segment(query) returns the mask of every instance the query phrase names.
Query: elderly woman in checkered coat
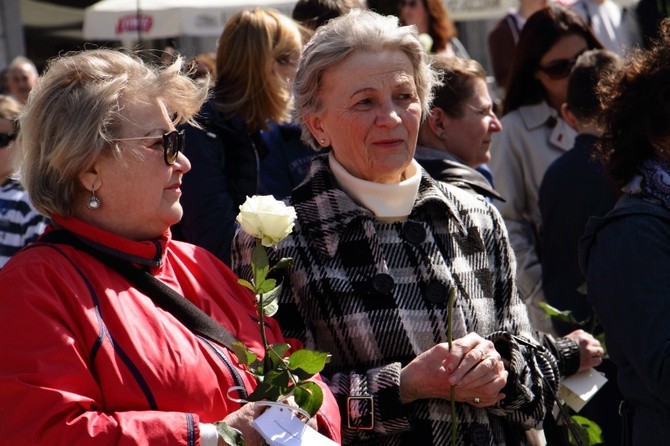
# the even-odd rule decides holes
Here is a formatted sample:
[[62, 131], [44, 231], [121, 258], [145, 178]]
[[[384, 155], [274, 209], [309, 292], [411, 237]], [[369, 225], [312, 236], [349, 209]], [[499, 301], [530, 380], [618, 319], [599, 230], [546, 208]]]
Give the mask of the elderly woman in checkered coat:
[[[299, 338], [307, 347], [332, 353], [332, 359], [324, 371], [343, 413], [343, 441], [349, 444], [414, 445], [446, 445], [455, 434], [457, 444], [496, 445], [526, 444], [526, 429], [537, 428], [552, 405], [560, 376], [556, 358], [533, 338], [525, 306], [518, 296], [514, 278], [515, 262], [501, 217], [489, 203], [454, 187], [434, 181], [413, 159], [421, 117], [427, 112], [433, 84], [438, 81], [425, 56], [414, 27], [398, 27], [396, 18], [357, 10], [320, 28], [304, 50], [295, 84], [295, 98], [304, 139], [315, 148], [332, 148], [329, 154], [316, 157], [306, 180], [292, 192], [289, 201], [298, 214], [294, 232], [271, 252], [272, 261], [291, 256], [296, 263], [285, 272], [277, 317], [287, 337]], [[255, 240], [240, 231], [233, 242], [233, 264], [241, 277], [250, 277], [250, 252]], [[453, 345], [449, 348], [449, 321], [452, 327]], [[448, 305], [451, 292], [455, 296], [453, 308]]]

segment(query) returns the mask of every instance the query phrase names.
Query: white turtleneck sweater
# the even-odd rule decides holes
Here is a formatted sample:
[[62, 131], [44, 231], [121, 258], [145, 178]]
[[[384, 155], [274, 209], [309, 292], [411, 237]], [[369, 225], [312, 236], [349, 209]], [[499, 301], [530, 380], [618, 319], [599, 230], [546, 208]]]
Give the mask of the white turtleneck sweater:
[[328, 158], [330, 167], [335, 177], [344, 191], [358, 203], [373, 212], [379, 220], [391, 220], [404, 219], [411, 213], [418, 191], [421, 178], [421, 166], [413, 159], [405, 171], [403, 180], [396, 184], [386, 184], [367, 181], [353, 176], [339, 163], [331, 152]]

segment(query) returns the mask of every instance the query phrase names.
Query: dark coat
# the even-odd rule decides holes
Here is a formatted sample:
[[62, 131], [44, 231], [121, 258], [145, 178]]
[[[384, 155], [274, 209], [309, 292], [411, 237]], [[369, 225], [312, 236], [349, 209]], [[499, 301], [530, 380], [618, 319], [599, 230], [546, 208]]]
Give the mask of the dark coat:
[[670, 211], [654, 203], [625, 194], [617, 203], [614, 209], [604, 217], [590, 219], [584, 237], [580, 242], [580, 264], [587, 278], [588, 297], [604, 327], [609, 355], [618, 368], [618, 385], [624, 397], [635, 410], [632, 431], [633, 445], [657, 446], [666, 445], [670, 436], [670, 325], [668, 318], [670, 312]]
[[226, 264], [230, 264], [230, 245], [237, 227], [235, 219], [239, 211], [239, 207], [245, 200], [247, 196], [263, 193], [260, 180], [260, 163], [267, 153], [267, 149], [260, 137], [260, 132], [250, 135], [244, 122], [238, 115], [226, 120], [214, 107], [213, 99], [205, 104], [199, 114], [198, 121], [202, 129], [186, 125], [186, 145], [185, 154], [191, 162], [192, 168], [183, 178], [181, 203], [185, 214], [180, 223], [173, 228], [176, 238], [201, 246], [213, 253]]

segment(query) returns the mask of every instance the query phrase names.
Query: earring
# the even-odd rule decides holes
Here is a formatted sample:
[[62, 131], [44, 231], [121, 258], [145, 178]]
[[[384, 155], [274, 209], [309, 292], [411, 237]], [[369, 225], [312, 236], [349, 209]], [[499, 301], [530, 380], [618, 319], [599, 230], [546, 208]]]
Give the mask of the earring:
[[445, 139], [446, 133], [447, 132], [441, 132], [440, 134], [440, 138], [443, 139]]
[[101, 200], [95, 194], [95, 190], [93, 190], [92, 192], [91, 190], [91, 195], [88, 199], [86, 203], [88, 208], [92, 210], [96, 210], [100, 208], [102, 204]]
[[321, 140], [320, 138], [320, 143], [323, 144], [325, 144], [325, 140], [323, 137]]

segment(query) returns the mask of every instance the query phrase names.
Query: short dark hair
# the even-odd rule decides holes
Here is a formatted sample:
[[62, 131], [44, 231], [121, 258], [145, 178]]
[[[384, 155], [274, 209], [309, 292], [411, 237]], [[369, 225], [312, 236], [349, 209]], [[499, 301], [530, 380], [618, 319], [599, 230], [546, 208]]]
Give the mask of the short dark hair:
[[432, 57], [432, 66], [441, 77], [444, 83], [436, 85], [433, 91], [434, 95], [433, 101], [430, 107], [438, 107], [443, 110], [445, 114], [453, 118], [457, 119], [463, 116], [464, 112], [465, 103], [473, 96], [475, 88], [475, 80], [480, 79], [486, 83], [486, 73], [480, 63], [472, 59], [464, 59], [440, 54]]
[[616, 69], [619, 65], [620, 59], [618, 55], [612, 51], [601, 49], [587, 51], [579, 56], [571, 72], [567, 89], [567, 106], [576, 119], [582, 123], [587, 123], [594, 120], [599, 116], [600, 108], [599, 96], [597, 93], [597, 85], [603, 74], [608, 71]]
[[356, 8], [362, 8], [362, 4], [360, 0], [298, 0], [292, 12], [292, 18], [303, 26], [312, 30], [315, 30], [332, 19], [343, 15]]

